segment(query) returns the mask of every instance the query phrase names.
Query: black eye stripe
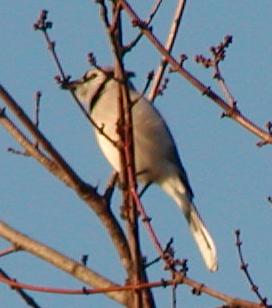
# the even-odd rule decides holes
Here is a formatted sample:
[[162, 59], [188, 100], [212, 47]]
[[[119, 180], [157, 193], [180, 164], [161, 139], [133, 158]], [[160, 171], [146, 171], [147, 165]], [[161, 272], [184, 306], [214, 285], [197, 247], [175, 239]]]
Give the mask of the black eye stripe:
[[92, 97], [90, 101], [90, 111], [92, 111], [97, 102], [103, 93], [105, 89], [106, 85], [110, 80], [112, 78], [107, 77], [99, 86], [96, 91]]

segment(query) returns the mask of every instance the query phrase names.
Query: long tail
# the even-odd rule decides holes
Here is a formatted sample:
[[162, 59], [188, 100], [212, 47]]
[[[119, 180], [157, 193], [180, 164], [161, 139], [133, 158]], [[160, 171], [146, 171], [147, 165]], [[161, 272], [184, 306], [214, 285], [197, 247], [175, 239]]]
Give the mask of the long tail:
[[162, 189], [172, 197], [180, 208], [182, 209], [189, 226], [190, 230], [195, 241], [198, 247], [204, 261], [208, 269], [213, 272], [217, 270], [218, 268], [217, 254], [216, 247], [212, 238], [204, 224], [195, 206], [188, 196], [185, 189], [180, 180], [176, 180], [172, 181], [166, 181], [161, 184]]

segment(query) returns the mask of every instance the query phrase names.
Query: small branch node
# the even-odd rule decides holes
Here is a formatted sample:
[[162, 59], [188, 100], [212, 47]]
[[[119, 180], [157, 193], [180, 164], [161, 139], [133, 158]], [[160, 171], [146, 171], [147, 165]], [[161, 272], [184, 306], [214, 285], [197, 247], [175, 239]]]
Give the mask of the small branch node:
[[82, 293], [86, 295], [89, 295], [91, 293], [89, 292], [87, 287], [83, 286], [82, 289]]
[[205, 68], [209, 68], [214, 66], [214, 65], [213, 61], [209, 58], [207, 58], [202, 55], [196, 55], [195, 58], [195, 62], [200, 64]]
[[54, 51], [56, 46], [56, 42], [55, 41], [52, 41], [48, 42], [48, 48], [50, 51]]
[[167, 88], [169, 82], [169, 78], [165, 77], [167, 78], [164, 78], [162, 83], [157, 91], [157, 92], [156, 96], [157, 95], [163, 96], [163, 95]]
[[235, 101], [233, 101], [232, 104], [232, 106], [230, 106], [229, 110], [222, 113], [220, 117], [222, 118], [226, 117], [231, 118], [235, 115], [240, 114], [240, 112], [237, 106], [237, 102]]
[[148, 22], [140, 20], [141, 19], [133, 19], [132, 21], [132, 25], [133, 27], [137, 27], [141, 29], [142, 30], [147, 30], [147, 29], [152, 32], [152, 28], [153, 27], [149, 26]]
[[83, 254], [85, 255], [82, 255], [81, 259], [81, 263], [85, 266], [87, 266], [88, 258], [89, 260], [89, 255], [87, 254]]
[[0, 108], [0, 118], [5, 118], [6, 116], [6, 108]]
[[115, 186], [118, 180], [118, 173], [116, 172], [114, 172], [110, 178], [108, 182], [107, 186], [103, 195], [103, 196], [105, 199], [108, 206], [110, 206], [111, 199], [114, 191]]
[[180, 61], [179, 62], [181, 67], [183, 67], [184, 64], [187, 59], [188, 61], [188, 56], [185, 54], [181, 54], [179, 58], [180, 58]]
[[193, 288], [192, 289], [192, 294], [198, 296], [200, 296], [202, 294], [202, 290], [205, 285], [202, 283], [197, 286]]
[[162, 278], [161, 281], [163, 289], [164, 288], [168, 287], [167, 286], [167, 281], [166, 280]]
[[270, 135], [272, 135], [272, 122], [270, 121], [268, 121], [265, 126], [266, 126], [267, 129]]
[[13, 154], [16, 155], [27, 157], [28, 157], [30, 156], [28, 152], [14, 149], [15, 148], [10, 148], [10, 146], [7, 150], [8, 152]]
[[204, 87], [206, 88], [202, 91], [202, 95], [205, 96], [209, 96], [211, 92], [211, 88], [209, 85], [208, 87]]
[[37, 20], [33, 25], [34, 30], [39, 30], [45, 32], [53, 27], [53, 23], [49, 21], [47, 21], [48, 11], [46, 10], [42, 10]]
[[95, 56], [93, 52], [89, 52], [91, 53], [88, 53], [87, 57], [88, 61], [90, 64], [90, 65], [95, 67], [96, 69], [97, 65], [97, 61]]
[[[183, 67], [184, 64], [187, 59], [188, 61], [188, 56], [185, 54], [181, 54], [179, 57], [179, 66], [182, 67]], [[178, 70], [172, 67], [169, 67], [169, 73], [174, 73], [178, 71]]]
[[152, 221], [152, 218], [147, 216], [143, 218], [142, 217], [142, 221], [143, 223], [148, 222], [148, 223]]
[[60, 75], [56, 75], [54, 78], [57, 84], [63, 89], [67, 89], [69, 85], [71, 77], [70, 75], [65, 76], [63, 77]]

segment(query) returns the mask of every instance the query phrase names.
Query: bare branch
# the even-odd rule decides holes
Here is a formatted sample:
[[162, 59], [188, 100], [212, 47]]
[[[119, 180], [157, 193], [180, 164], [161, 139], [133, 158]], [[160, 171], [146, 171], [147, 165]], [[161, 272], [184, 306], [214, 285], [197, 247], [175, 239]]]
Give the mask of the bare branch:
[[[173, 20], [169, 33], [167, 40], [165, 44], [165, 48], [171, 55], [171, 53], [177, 34], [184, 11], [186, 3], [186, 0], [178, 0], [178, 1]], [[168, 62], [167, 61], [165, 57], [163, 57], [161, 61], [161, 63], [156, 72], [154, 77], [150, 91], [148, 96], [148, 100], [153, 103], [158, 93], [159, 87]]]
[[48, 11], [46, 10], [42, 10], [37, 20], [34, 24], [34, 26], [33, 24], [34, 30], [39, 30], [43, 33], [47, 43], [48, 48], [52, 55], [54, 59], [58, 69], [61, 75], [62, 79], [68, 81], [70, 78], [70, 76], [66, 76], [63, 69], [59, 58], [55, 50], [56, 44], [53, 40], [52, 42], [47, 31], [53, 27], [53, 23], [52, 22], [47, 20]]
[[[147, 21], [145, 22], [148, 27], [150, 25], [152, 21], [159, 9], [162, 3], [162, 0], [157, 0], [154, 4], [151, 10], [151, 12]], [[135, 39], [123, 48], [123, 55], [126, 53], [131, 51], [138, 43], [143, 36], [143, 34], [144, 33], [140, 32]]]
[[1, 252], [0, 250], [0, 258], [2, 257], [13, 253], [19, 251], [19, 249], [15, 246], [13, 245], [9, 247], [5, 249], [4, 248]]
[[245, 262], [242, 251], [242, 242], [240, 238], [240, 230], [236, 230], [235, 232], [236, 238], [236, 246], [237, 248], [240, 261], [241, 264], [240, 265], [241, 270], [243, 271], [250, 285], [251, 289], [256, 295], [257, 297], [261, 302], [263, 306], [264, 307], [269, 308], [267, 307], [271, 307], [267, 302], [267, 298], [262, 296], [257, 285], [255, 284], [251, 275], [249, 272], [248, 268], [248, 264]]
[[[9, 226], [1, 220], [0, 223], [0, 236], [4, 238], [12, 243], [16, 246], [32, 254], [66, 272], [72, 276], [85, 283], [91, 286], [96, 287], [109, 287], [118, 286], [118, 285], [102, 276], [96, 272], [69, 258], [51, 248], [32, 239]], [[126, 293], [110, 292], [106, 294], [111, 298], [117, 301], [122, 304], [126, 304]]]
[[104, 197], [106, 201], [107, 199], [108, 204], [110, 204], [111, 200], [114, 190], [116, 183], [118, 180], [118, 173], [114, 171], [112, 175], [109, 180], [108, 184], [104, 192], [103, 197]]
[[[106, 200], [97, 193], [95, 187], [91, 186], [83, 181], [66, 162], [63, 158], [29, 118], [22, 109], [3, 87], [0, 84], [0, 97], [20, 121], [39, 143], [49, 155], [54, 163], [61, 171], [63, 175], [62, 179], [65, 183], [67, 185], [74, 189], [80, 198], [86, 202], [93, 211], [94, 211], [108, 231], [113, 242], [119, 254], [121, 262], [126, 269], [130, 269], [130, 254], [127, 241], [122, 229], [121, 228], [119, 223], [112, 213]], [[30, 144], [30, 140], [24, 144], [27, 146]], [[54, 170], [54, 164], [53, 167], [48, 169], [49, 171]], [[34, 150], [32, 145], [28, 150]], [[22, 143], [26, 141], [26, 139], [22, 139]], [[16, 134], [16, 129], [12, 131]], [[23, 135], [19, 134], [20, 138]], [[36, 151], [37, 155], [40, 152]]]
[[40, 118], [40, 104], [42, 95], [41, 91], [37, 91], [35, 94], [35, 101], [34, 118], [34, 122], [37, 128], [38, 126], [39, 128]]
[[[0, 123], [18, 143], [24, 148], [24, 152], [26, 156], [30, 156], [37, 160], [40, 164], [66, 184], [66, 185], [72, 187], [69, 179], [62, 169], [52, 160], [47, 157], [41, 150], [36, 147], [36, 144], [33, 144], [19, 129], [6, 114], [2, 110], [0, 117]], [[21, 153], [23, 152], [18, 152]]]
[[250, 120], [243, 115], [240, 111], [233, 110], [233, 107], [226, 102], [210, 88], [206, 86], [183, 67], [179, 63], [176, 59], [172, 57], [161, 43], [157, 38], [150, 30], [151, 29], [146, 28], [144, 23], [138, 16], [128, 3], [124, 0], [119, 0], [122, 6], [127, 13], [130, 17], [134, 26], [140, 27], [144, 34], [156, 49], [165, 57], [167, 61], [172, 67], [176, 71], [204, 95], [208, 97], [228, 114], [229, 114], [231, 118], [252, 133], [257, 136], [261, 139], [266, 143], [272, 144], [272, 135], [266, 131], [259, 127]]

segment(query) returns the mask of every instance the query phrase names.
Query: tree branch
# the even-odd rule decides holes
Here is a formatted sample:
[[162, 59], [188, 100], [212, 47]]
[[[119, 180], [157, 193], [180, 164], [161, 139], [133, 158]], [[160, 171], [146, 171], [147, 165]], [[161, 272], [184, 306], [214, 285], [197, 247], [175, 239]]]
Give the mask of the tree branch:
[[174, 71], [178, 72], [182, 76], [193, 86], [202, 94], [208, 97], [228, 114], [230, 118], [238, 123], [252, 133], [261, 139], [266, 143], [272, 144], [272, 136], [270, 133], [259, 127], [250, 120], [243, 115], [240, 111], [236, 110], [226, 102], [209, 87], [206, 86], [183, 67], [179, 63], [175, 58], [171, 56], [155, 35], [151, 31], [150, 29], [146, 28], [144, 23], [138, 16], [128, 3], [124, 0], [119, 0], [123, 8], [132, 20], [133, 25], [139, 27], [144, 34], [151, 43], [158, 51], [162, 55], [163, 55]]
[[[36, 303], [36, 301], [21, 288], [15, 288], [15, 290], [24, 301], [28, 306], [36, 308], [41, 308], [41, 306]], [[0, 280], [3, 276], [3, 278], [11, 281], [11, 279], [3, 269], [0, 269]], [[11, 285], [10, 288], [14, 290], [14, 289]]]
[[[0, 97], [3, 101], [32, 135], [39, 144], [50, 156], [53, 162], [64, 176], [59, 177], [62, 181], [74, 190], [81, 199], [85, 201], [90, 208], [96, 213], [108, 232], [113, 243], [119, 254], [119, 255], [122, 264], [127, 271], [130, 267], [130, 261], [131, 257], [126, 238], [120, 225], [116, 218], [114, 216], [105, 198], [101, 197], [96, 191], [96, 188], [84, 182], [66, 162], [63, 158], [34, 124], [25, 113], [22, 109], [4, 88], [0, 84]], [[26, 146], [28, 150], [34, 151], [33, 146], [23, 138], [20, 142]], [[56, 169], [54, 165], [50, 168], [50, 162], [48, 162], [48, 170], [54, 174]], [[36, 148], [35, 159], [39, 160], [40, 156], [39, 152]], [[19, 142], [22, 135], [18, 134], [19, 139], [15, 139]], [[41, 157], [44, 163], [46, 161], [44, 157]], [[2, 117], [2, 122], [6, 120]], [[14, 134], [17, 131], [13, 129]]]
[[[32, 239], [9, 226], [1, 220], [0, 223], [0, 236], [4, 238], [18, 247], [32, 254], [66, 272], [81, 281], [91, 286], [96, 287], [110, 287], [117, 286], [119, 285], [105, 278], [96, 272], [84, 266], [80, 263], [73, 260], [67, 257], [53, 249]], [[122, 304], [126, 304], [127, 299], [126, 297], [126, 293], [122, 292], [110, 292], [106, 294], [111, 298], [117, 301]]]
[[[173, 20], [168, 36], [167, 40], [165, 44], [165, 48], [171, 55], [171, 53], [177, 34], [184, 11], [186, 3], [186, 0], [178, 0], [177, 6], [175, 12], [175, 16], [174, 14]], [[150, 91], [149, 90], [148, 100], [153, 103], [158, 93], [158, 92], [162, 79], [164, 73], [168, 63], [165, 57], [162, 57], [161, 63], [156, 72], [154, 76]]]

